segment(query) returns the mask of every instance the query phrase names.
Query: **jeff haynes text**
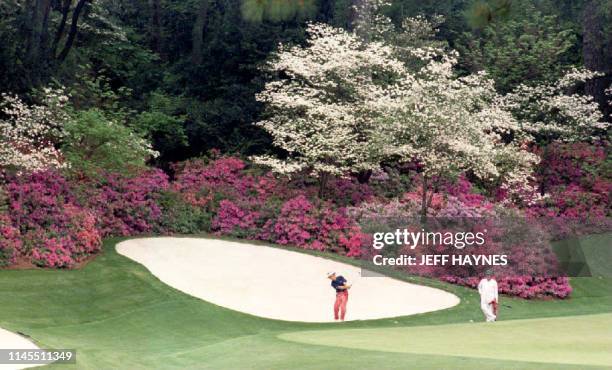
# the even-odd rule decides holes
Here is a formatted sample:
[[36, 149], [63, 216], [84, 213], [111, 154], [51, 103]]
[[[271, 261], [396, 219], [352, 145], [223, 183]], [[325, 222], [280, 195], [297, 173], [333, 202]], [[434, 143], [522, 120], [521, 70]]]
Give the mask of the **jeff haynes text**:
[[509, 263], [507, 255], [459, 255], [437, 254], [427, 254], [418, 256], [402, 255], [395, 257], [385, 257], [381, 255], [375, 255], [373, 258], [373, 264], [380, 266], [443, 266], [447, 265], [460, 266], [505, 266]]

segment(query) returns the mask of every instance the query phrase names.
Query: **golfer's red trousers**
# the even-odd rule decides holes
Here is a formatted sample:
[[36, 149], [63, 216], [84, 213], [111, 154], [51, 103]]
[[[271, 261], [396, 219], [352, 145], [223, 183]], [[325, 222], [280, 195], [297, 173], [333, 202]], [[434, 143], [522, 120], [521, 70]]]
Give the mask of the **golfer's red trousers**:
[[334, 306], [334, 315], [335, 321], [339, 319], [344, 320], [345, 318], [347, 302], [348, 302], [348, 291], [344, 290], [345, 291], [337, 292], [336, 294], [336, 298]]

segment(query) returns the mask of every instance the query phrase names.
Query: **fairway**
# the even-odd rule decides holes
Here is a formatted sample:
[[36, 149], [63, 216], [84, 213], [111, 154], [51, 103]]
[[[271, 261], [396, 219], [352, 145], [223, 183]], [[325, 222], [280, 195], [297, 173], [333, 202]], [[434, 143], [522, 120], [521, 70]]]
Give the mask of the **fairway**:
[[457, 324], [433, 326], [421, 326], [406, 328], [305, 331], [279, 335], [281, 339], [314, 345], [322, 345], [365, 350], [405, 353], [458, 356], [538, 362], [608, 366], [612, 365], [612, 314], [602, 314], [556, 318], [504, 321], [488, 324]]

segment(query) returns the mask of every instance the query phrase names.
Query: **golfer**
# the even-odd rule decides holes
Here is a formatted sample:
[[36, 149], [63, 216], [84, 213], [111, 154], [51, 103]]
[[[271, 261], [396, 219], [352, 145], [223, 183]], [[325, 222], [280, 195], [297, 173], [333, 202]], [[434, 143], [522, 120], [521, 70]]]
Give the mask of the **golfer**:
[[326, 275], [331, 281], [331, 285], [336, 291], [336, 299], [334, 305], [334, 319], [344, 321], [345, 317], [347, 304], [348, 300], [348, 290], [352, 286], [347, 284], [347, 280], [342, 276], [336, 276], [336, 272], [331, 272]]
[[478, 291], [480, 295], [481, 299], [481, 308], [485, 316], [486, 322], [491, 322], [496, 321], [497, 316], [498, 296], [498, 285], [491, 271], [487, 271], [486, 276], [479, 282], [478, 287]]

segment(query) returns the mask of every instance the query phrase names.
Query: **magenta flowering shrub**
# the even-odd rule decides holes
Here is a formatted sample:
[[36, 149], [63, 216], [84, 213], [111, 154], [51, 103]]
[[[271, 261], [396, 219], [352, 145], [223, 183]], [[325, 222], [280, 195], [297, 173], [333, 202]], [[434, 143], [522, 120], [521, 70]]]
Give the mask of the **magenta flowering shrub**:
[[188, 203], [194, 206], [206, 206], [213, 201], [216, 193], [220, 193], [224, 196], [230, 198], [234, 198], [248, 195], [249, 191], [253, 191], [255, 195], [264, 195], [268, 189], [273, 188], [273, 181], [269, 178], [262, 180], [261, 184], [256, 182], [252, 176], [245, 175], [243, 171], [247, 165], [242, 160], [232, 157], [215, 159], [208, 164], [201, 160], [192, 160], [175, 167], [176, 174], [176, 178], [172, 185], [172, 189], [181, 194]]
[[537, 173], [542, 188], [546, 193], [550, 189], [560, 185], [568, 185], [573, 184], [578, 185], [586, 189], [590, 189], [598, 181], [604, 180], [607, 175], [609, 180], [610, 173], [606, 173], [605, 167], [608, 157], [606, 143], [595, 144], [589, 143], [575, 143], [571, 144], [561, 143], [553, 143], [543, 148], [535, 148], [534, 151], [542, 157]]
[[445, 203], [435, 215], [435, 217], [442, 218], [471, 218], [469, 219], [488, 217], [494, 217], [495, 213], [493, 209], [494, 205], [488, 202], [484, 197], [477, 195], [470, 197], [464, 195], [460, 198], [452, 196], [448, 196]]
[[578, 185], [572, 184], [565, 186], [561, 186], [545, 200], [541, 203], [529, 209], [531, 215], [552, 217], [573, 218], [603, 218], [607, 216], [609, 212], [609, 195], [612, 190], [612, 182], [604, 187], [596, 189], [585, 189]]
[[289, 200], [283, 204], [278, 219], [267, 221], [267, 227], [270, 231], [266, 239], [285, 245], [290, 244], [306, 248], [324, 250], [324, 245], [317, 240], [318, 220], [315, 207], [304, 195]]
[[[567, 277], [545, 277], [523, 276], [515, 276], [511, 277], [503, 277], [497, 279], [499, 291], [500, 293], [520, 297], [525, 299], [542, 298], [558, 298], [563, 299], [569, 297], [572, 291], [571, 286]], [[465, 286], [476, 289], [481, 278], [475, 277], [464, 278], [453, 276], [444, 276], [441, 280], [454, 284]]]
[[65, 204], [74, 204], [75, 200], [73, 189], [66, 179], [58, 173], [51, 171], [41, 171], [22, 177], [17, 177], [9, 178], [6, 190], [9, 200], [10, 215], [15, 225], [18, 225], [22, 232], [38, 227], [47, 228], [59, 223], [61, 224], [65, 223], [65, 218], [61, 217], [61, 210]]
[[571, 144], [553, 143], [544, 148], [535, 150], [542, 158], [537, 173], [541, 191], [547, 195], [544, 199], [527, 208], [526, 212], [530, 217], [548, 219], [549, 231], [554, 234], [556, 238], [564, 238], [570, 235], [578, 235], [594, 233], [609, 230], [612, 226], [612, 207], [610, 207], [610, 195], [612, 191], [612, 175], [607, 143], [594, 144], [588, 143], [579, 143]]
[[102, 236], [126, 236], [152, 232], [162, 218], [162, 212], [159, 202], [163, 192], [169, 188], [168, 176], [160, 169], [152, 169], [130, 177], [119, 174], [109, 174], [100, 180], [89, 180], [80, 185], [80, 190], [82, 201], [95, 215]]
[[30, 233], [32, 251], [31, 252], [32, 262], [37, 265], [43, 267], [53, 267], [57, 268], [70, 267], [97, 252], [101, 249], [101, 237], [96, 225], [95, 217], [89, 212], [72, 205], [67, 205], [64, 209], [63, 215], [66, 221], [63, 227], [54, 226], [47, 230], [40, 229], [31, 231]]
[[375, 195], [373, 189], [367, 184], [362, 184], [353, 178], [337, 178], [330, 181], [329, 188], [329, 193], [328, 197], [331, 201], [340, 206], [355, 206], [367, 201], [369, 201], [373, 199]]
[[17, 256], [21, 250], [22, 245], [21, 236], [18, 229], [12, 225], [11, 219], [5, 214], [0, 214], [0, 267], [4, 267], [13, 264]]
[[[435, 245], [421, 246], [414, 249], [407, 247], [393, 253], [411, 255], [419, 258], [424, 254], [484, 255], [507, 254], [512, 261], [510, 268], [498, 269], [498, 277], [504, 293], [529, 298], [549, 296], [559, 298], [566, 298], [571, 291], [568, 278], [543, 278], [543, 276], [560, 276], [557, 259], [537, 223], [532, 225], [518, 210], [505, 210], [501, 213], [490, 200], [480, 194], [472, 193], [474, 187], [462, 176], [456, 183], [445, 185], [444, 193], [434, 193], [432, 199], [432, 205], [428, 209], [429, 230], [439, 232], [481, 232], [487, 229], [484, 246], [473, 245], [462, 250], [455, 250], [443, 245]], [[386, 231], [405, 228], [413, 232], [421, 232], [420, 215], [420, 192], [418, 191], [404, 193], [400, 199], [390, 200], [379, 199], [350, 209], [351, 216], [364, 228], [371, 232]], [[408, 273], [437, 278], [453, 283], [475, 287], [479, 280], [474, 276], [482, 276], [489, 267], [483, 266], [459, 265], [435, 266], [420, 265], [402, 268]], [[528, 281], [527, 276], [533, 277]]]
[[[493, 204], [484, 197], [480, 195], [471, 196], [463, 193], [455, 193], [458, 197], [449, 196], [447, 202], [437, 215], [439, 217], [466, 217], [473, 220], [481, 218], [475, 225], [478, 231], [487, 230], [487, 240], [485, 246], [470, 249], [469, 253], [490, 255], [495, 254], [506, 254], [511, 261], [508, 269], [500, 268], [492, 268], [494, 272], [498, 270], [497, 277], [499, 288], [501, 293], [528, 299], [552, 297], [562, 299], [568, 297], [572, 290], [569, 281], [558, 268], [558, 261], [550, 245], [545, 239], [546, 230], [538, 223], [534, 223], [518, 210], [507, 210], [502, 214], [498, 213]], [[440, 276], [441, 280], [474, 288], [478, 285], [479, 278], [473, 276], [483, 276], [486, 268], [472, 269], [468, 277], [460, 267], [452, 275]]]
[[[312, 197], [305, 194], [316, 194], [315, 186], [308, 187], [298, 181], [278, 180], [271, 173], [257, 174], [256, 169], [249, 168], [242, 160], [230, 157], [221, 157], [206, 163], [200, 160], [190, 161], [176, 167], [176, 178], [171, 187], [186, 203], [204, 210], [212, 215], [211, 231], [219, 235], [228, 235], [269, 241], [284, 245], [292, 245], [310, 249], [335, 251], [343, 254], [358, 255], [366, 237], [342, 207], [338, 208], [333, 202], [312, 201]], [[333, 184], [339, 184], [340, 189], [335, 191], [351, 194], [346, 200], [337, 202], [360, 202], [372, 195], [368, 187], [346, 180], [335, 180]]]
[[261, 215], [257, 212], [248, 210], [240, 207], [230, 200], [225, 199], [221, 200], [215, 217], [212, 222], [212, 230], [218, 234], [223, 235], [230, 235], [247, 237], [248, 236], [254, 237], [257, 233], [256, 228], [256, 222]]
[[609, 169], [611, 165], [606, 147], [602, 144], [596, 145], [586, 143], [566, 144], [553, 143], [544, 148], [535, 150], [542, 158], [538, 172], [538, 179], [543, 192], [550, 194], [550, 197], [534, 207], [530, 210], [532, 215], [567, 218], [602, 218], [611, 215], [610, 194], [612, 190], [612, 173]]
[[259, 238], [284, 245], [293, 245], [309, 249], [320, 250], [328, 250], [351, 256], [359, 256], [362, 252], [362, 248], [368, 243], [368, 236], [364, 234], [354, 220], [349, 218], [344, 208], [335, 209], [330, 203], [322, 203], [316, 206], [302, 194], [287, 201], [282, 205], [280, 213], [277, 218], [268, 220], [264, 226]]
[[101, 237], [96, 226], [95, 219], [91, 212], [83, 208], [76, 203], [73, 188], [60, 174], [50, 171], [35, 173], [23, 178], [11, 178], [7, 186], [8, 199], [12, 225], [17, 225], [22, 239], [22, 245], [19, 250], [20, 254], [30, 258], [35, 265], [46, 267], [70, 267], [100, 250], [101, 246]]

